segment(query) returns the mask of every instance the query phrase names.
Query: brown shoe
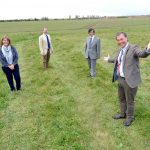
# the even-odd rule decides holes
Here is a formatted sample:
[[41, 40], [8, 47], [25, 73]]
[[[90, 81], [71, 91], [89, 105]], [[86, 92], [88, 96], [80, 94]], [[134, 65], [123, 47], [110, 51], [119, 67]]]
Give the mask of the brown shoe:
[[114, 119], [122, 119], [126, 118], [126, 115], [124, 114], [125, 115], [121, 114], [116, 114], [118, 115], [114, 115], [113, 118]]

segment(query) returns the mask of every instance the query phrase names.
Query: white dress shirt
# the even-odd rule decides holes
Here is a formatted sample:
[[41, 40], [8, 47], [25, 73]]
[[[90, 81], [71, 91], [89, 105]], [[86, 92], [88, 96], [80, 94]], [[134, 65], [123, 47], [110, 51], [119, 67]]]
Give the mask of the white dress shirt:
[[92, 37], [90, 36], [89, 38], [92, 38], [92, 41], [93, 42], [95, 36], [93, 35]]
[[[120, 75], [121, 77], [125, 77], [124, 74], [123, 70], [123, 66], [124, 64], [123, 59], [125, 56], [126, 51], [129, 44], [128, 42], [124, 48], [121, 48], [118, 58], [118, 62], [120, 65]], [[121, 56], [123, 50], [123, 53], [122, 58]], [[120, 56], [121, 57], [121, 63], [120, 60]]]

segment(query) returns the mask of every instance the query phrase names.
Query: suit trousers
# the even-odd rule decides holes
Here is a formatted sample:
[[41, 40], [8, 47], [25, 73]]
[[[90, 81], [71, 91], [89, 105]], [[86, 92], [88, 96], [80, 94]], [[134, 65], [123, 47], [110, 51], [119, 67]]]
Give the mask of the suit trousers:
[[118, 92], [120, 104], [120, 108], [121, 112], [122, 115], [126, 115], [127, 117], [128, 118], [132, 118], [133, 120], [134, 116], [134, 101], [137, 91], [138, 87], [134, 88], [129, 87], [129, 86], [126, 81], [125, 78], [119, 77], [118, 80]]
[[14, 70], [12, 70], [8, 67], [2, 67], [2, 69], [6, 76], [8, 83], [12, 92], [13, 91], [15, 90], [14, 82], [13, 81], [13, 76], [16, 82], [16, 89], [19, 90], [21, 89], [21, 81], [19, 69], [19, 65], [17, 63], [14, 67]]
[[49, 48], [46, 55], [43, 55], [43, 65], [44, 69], [47, 69], [48, 67], [49, 62], [50, 58], [50, 51]]
[[87, 58], [89, 68], [90, 72], [90, 74], [92, 77], [96, 76], [96, 59], [93, 59]]

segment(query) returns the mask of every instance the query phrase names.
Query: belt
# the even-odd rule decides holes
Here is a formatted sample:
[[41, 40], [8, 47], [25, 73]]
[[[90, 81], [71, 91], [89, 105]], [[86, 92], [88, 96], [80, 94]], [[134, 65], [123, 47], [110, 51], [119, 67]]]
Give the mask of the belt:
[[120, 76], [118, 77], [125, 80], [125, 77], [122, 77]]

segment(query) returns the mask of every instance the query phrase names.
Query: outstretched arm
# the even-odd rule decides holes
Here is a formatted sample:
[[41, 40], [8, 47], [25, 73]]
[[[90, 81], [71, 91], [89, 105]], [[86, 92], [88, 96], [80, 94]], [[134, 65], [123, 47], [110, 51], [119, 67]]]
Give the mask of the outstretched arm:
[[135, 57], [144, 58], [148, 57], [150, 54], [150, 43], [149, 43], [146, 49], [142, 51], [140, 49], [138, 46], [135, 46], [135, 48], [134, 53]]
[[109, 63], [115, 63], [116, 58], [111, 58], [109, 55], [109, 53], [107, 57], [103, 57], [105, 58], [103, 59]]

